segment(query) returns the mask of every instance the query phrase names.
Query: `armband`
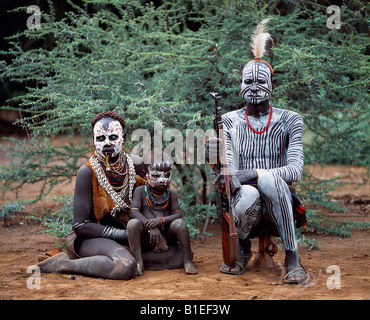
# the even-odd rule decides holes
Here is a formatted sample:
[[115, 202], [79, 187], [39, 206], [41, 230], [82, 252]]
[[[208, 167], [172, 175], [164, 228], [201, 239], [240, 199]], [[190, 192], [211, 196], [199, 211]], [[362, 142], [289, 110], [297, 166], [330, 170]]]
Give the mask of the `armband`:
[[72, 225], [72, 229], [73, 231], [78, 229], [86, 224], [90, 222], [90, 220], [84, 220], [84, 222], [79, 223], [75, 223]]
[[106, 226], [103, 231], [102, 233], [102, 237], [104, 238], [108, 238], [120, 243], [124, 242], [128, 240], [128, 236], [127, 231], [128, 230], [115, 228], [111, 226]]

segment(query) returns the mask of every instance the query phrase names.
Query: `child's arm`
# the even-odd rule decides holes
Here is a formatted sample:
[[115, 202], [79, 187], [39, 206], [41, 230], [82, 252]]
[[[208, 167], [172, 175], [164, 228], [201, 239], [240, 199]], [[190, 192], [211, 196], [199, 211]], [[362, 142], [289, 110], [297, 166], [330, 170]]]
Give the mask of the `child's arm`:
[[183, 217], [182, 216], [182, 215], [176, 192], [171, 189], [169, 190], [170, 192], [170, 211], [168, 216], [163, 217], [164, 222], [166, 223], [170, 223], [175, 220]]
[[[144, 228], [150, 232], [150, 242], [154, 245], [158, 245], [162, 237], [162, 236], [158, 229], [155, 228], [160, 225], [160, 221], [157, 219], [146, 218], [142, 212], [143, 207], [142, 204], [145, 198], [144, 186], [141, 186], [134, 190], [133, 199], [129, 216], [131, 220], [132, 219], [138, 219], [143, 224]], [[149, 227], [146, 223], [149, 221], [154, 220], [155, 224]]]
[[144, 188], [140, 186], [134, 190], [133, 198], [129, 215], [130, 220], [131, 219], [137, 219], [142, 222], [142, 223], [144, 226], [148, 219], [141, 213], [142, 207], [142, 200], [143, 194], [142, 189]]
[[156, 228], [161, 225], [163, 225], [162, 226], [182, 217], [181, 211], [176, 193], [173, 190], [169, 189], [170, 195], [170, 202], [167, 209], [165, 210], [167, 211], [164, 216], [162, 216], [155, 218], [148, 219], [147, 223], [143, 226], [148, 229], [151, 229]]

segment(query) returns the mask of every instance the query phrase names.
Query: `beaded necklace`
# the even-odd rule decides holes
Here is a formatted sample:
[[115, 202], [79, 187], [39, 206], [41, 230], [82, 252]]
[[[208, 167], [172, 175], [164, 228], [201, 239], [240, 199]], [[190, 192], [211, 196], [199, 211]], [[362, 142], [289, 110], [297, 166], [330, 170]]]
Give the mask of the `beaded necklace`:
[[113, 170], [107, 170], [107, 169], [103, 164], [102, 167], [109, 182], [113, 188], [121, 188], [126, 176], [127, 170], [127, 163], [125, 163], [123, 167], [123, 173], [119, 174], [114, 173]]
[[126, 156], [124, 152], [120, 152], [119, 156], [115, 162], [109, 164], [108, 159], [108, 155], [104, 160], [104, 157], [97, 153], [94, 154], [100, 163], [103, 170], [111, 186], [116, 190], [121, 189], [126, 180], [127, 167]]
[[[170, 189], [166, 189], [162, 194], [158, 195], [154, 193], [152, 189], [148, 183], [146, 183], [144, 189], [146, 193], [146, 201], [149, 207], [153, 208], [155, 204], [156, 205], [158, 206], [160, 205], [162, 209], [165, 209], [168, 205], [170, 197], [169, 190]], [[162, 201], [157, 199], [161, 197], [163, 197]]]
[[91, 166], [95, 173], [97, 177], [98, 182], [108, 194], [115, 203], [117, 205], [111, 210], [110, 214], [114, 216], [118, 211], [130, 208], [130, 206], [125, 203], [126, 196], [128, 193], [129, 203], [133, 202], [132, 201], [132, 194], [134, 186], [136, 182], [136, 174], [134, 166], [133, 161], [127, 154], [125, 158], [126, 158], [128, 169], [128, 174], [125, 174], [124, 180], [122, 184], [119, 188], [114, 188], [110, 183], [105, 173], [104, 165], [96, 156], [92, 156], [89, 160]]
[[245, 117], [249, 127], [253, 132], [257, 134], [261, 134], [267, 130], [271, 122], [272, 116], [273, 111], [271, 106], [269, 106], [270, 110], [270, 114], [268, 122], [265, 128], [261, 131], [257, 131], [254, 129], [253, 128], [250, 123], [248, 118], [247, 111], [247, 107], [244, 109]]

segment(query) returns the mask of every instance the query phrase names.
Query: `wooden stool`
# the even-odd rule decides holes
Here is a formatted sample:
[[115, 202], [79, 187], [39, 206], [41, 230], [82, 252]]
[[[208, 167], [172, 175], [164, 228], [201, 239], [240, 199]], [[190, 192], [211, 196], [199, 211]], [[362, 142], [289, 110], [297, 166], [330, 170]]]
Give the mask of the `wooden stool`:
[[275, 266], [274, 262], [272, 257], [277, 253], [277, 247], [275, 243], [271, 239], [271, 237], [278, 237], [280, 236], [276, 227], [273, 223], [263, 219], [259, 225], [253, 228], [252, 228], [250, 236], [251, 239], [259, 237], [259, 246], [258, 253], [253, 262], [253, 266], [259, 268], [271, 268]]
[[275, 266], [274, 261], [273, 262], [271, 251], [268, 250], [268, 248], [271, 244], [271, 241], [270, 236], [259, 236], [259, 251], [253, 262], [253, 266], [259, 268], [271, 268]]

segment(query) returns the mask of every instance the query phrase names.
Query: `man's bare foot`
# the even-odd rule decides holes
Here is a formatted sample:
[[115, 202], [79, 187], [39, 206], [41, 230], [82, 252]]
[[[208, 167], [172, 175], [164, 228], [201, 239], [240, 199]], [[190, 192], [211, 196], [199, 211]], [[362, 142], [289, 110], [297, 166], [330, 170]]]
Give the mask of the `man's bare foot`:
[[37, 264], [37, 265], [42, 273], [46, 273], [59, 272], [64, 265], [69, 259], [66, 253], [59, 253]]
[[283, 278], [283, 283], [288, 284], [296, 284], [307, 283], [309, 280], [309, 276], [302, 266], [297, 266], [299, 267], [291, 268], [287, 268], [287, 272], [285, 276]]
[[194, 275], [198, 273], [195, 268], [191, 262], [187, 262], [189, 263], [184, 263], [184, 269], [186, 274]]
[[306, 271], [301, 264], [301, 259], [300, 261], [299, 255], [297, 251], [292, 251], [286, 250], [286, 253], [285, 262], [287, 270], [285, 275], [282, 280], [283, 283], [288, 284], [296, 284], [305, 283], [309, 281], [309, 276]]

